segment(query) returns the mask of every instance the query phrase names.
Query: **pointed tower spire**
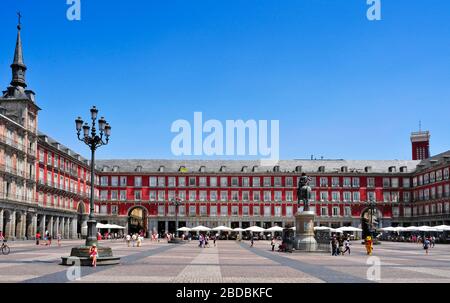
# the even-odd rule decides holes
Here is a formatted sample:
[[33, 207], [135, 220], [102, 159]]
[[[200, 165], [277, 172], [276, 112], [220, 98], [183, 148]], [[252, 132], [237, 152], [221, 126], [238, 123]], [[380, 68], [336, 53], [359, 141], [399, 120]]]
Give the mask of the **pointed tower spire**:
[[11, 85], [16, 87], [20, 86], [24, 88], [27, 87], [25, 80], [25, 73], [27, 69], [26, 65], [24, 64], [21, 37], [20, 33], [21, 29], [21, 15], [18, 11], [18, 23], [17, 28], [18, 30], [15, 50], [13, 63], [11, 64], [12, 74], [12, 78]]

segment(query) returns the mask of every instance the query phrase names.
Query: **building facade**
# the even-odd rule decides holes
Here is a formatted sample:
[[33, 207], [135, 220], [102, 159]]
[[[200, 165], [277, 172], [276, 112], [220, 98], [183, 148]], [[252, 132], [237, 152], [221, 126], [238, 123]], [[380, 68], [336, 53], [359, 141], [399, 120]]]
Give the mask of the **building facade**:
[[[429, 132], [419, 132], [411, 135], [413, 160], [370, 161], [324, 160], [281, 160], [275, 167], [262, 166], [259, 161], [206, 160], [202, 161], [156, 160], [97, 160], [95, 175], [95, 216], [99, 222], [123, 225], [126, 233], [143, 230], [148, 234], [152, 232], [174, 232], [178, 227], [202, 225], [213, 227], [220, 225], [245, 228], [255, 224], [264, 227], [293, 225], [295, 213], [304, 206], [297, 204], [297, 186], [300, 175], [305, 171], [311, 178], [312, 195], [309, 207], [316, 212], [316, 224], [334, 227], [348, 225], [359, 227], [369, 213], [369, 202], [376, 202], [375, 221], [379, 227], [394, 225], [431, 225], [450, 224], [450, 151], [429, 158]], [[33, 239], [38, 229], [41, 233], [47, 230], [53, 235], [59, 234], [64, 238], [84, 237], [87, 233], [87, 218], [89, 210], [90, 180], [90, 166], [88, 161], [49, 136], [38, 131], [38, 113], [40, 109], [36, 103], [34, 91], [26, 89], [25, 73], [27, 69], [23, 59], [21, 29], [19, 25], [12, 69], [12, 81], [0, 99], [0, 230], [8, 239]], [[180, 206], [176, 207], [174, 201], [180, 201]]]

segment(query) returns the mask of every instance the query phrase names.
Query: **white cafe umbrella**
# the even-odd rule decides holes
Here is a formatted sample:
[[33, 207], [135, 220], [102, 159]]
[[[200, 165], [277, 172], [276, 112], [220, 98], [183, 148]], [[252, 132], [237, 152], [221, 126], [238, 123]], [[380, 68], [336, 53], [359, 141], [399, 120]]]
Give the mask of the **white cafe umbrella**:
[[219, 226], [212, 229], [214, 231], [230, 231], [234, 230], [230, 228], [225, 226]]
[[332, 228], [324, 226], [318, 226], [314, 227], [314, 230], [317, 231], [328, 231], [332, 229]]
[[190, 229], [187, 227], [180, 227], [182, 228], [178, 228], [177, 231], [187, 232], [191, 230], [192, 229]]
[[191, 229], [191, 231], [196, 231], [194, 232], [201, 231], [210, 231], [211, 229], [207, 227], [200, 225], [198, 226], [197, 226]]
[[381, 228], [382, 231], [389, 232], [395, 232], [396, 230], [396, 228], [391, 226], [392, 227], [389, 227]]
[[440, 231], [450, 231], [450, 226], [446, 225], [441, 225], [433, 227], [437, 229]]
[[245, 231], [245, 229], [239, 228], [235, 228], [231, 231], [240, 232]]
[[330, 229], [330, 232], [333, 233], [343, 233], [343, 231], [338, 229]]
[[264, 232], [265, 230], [265, 229], [258, 226], [252, 226], [250, 227], [245, 229], [246, 231], [255, 232]]
[[408, 226], [410, 227], [406, 227], [404, 231], [418, 231], [418, 227], [416, 226]]
[[98, 223], [96, 225], [97, 230], [98, 229], [103, 229], [108, 228], [106, 224]]
[[278, 226], [274, 226], [265, 230], [267, 232], [282, 232], [283, 230], [283, 228]]
[[341, 227], [336, 230], [339, 230], [343, 232], [360, 232], [363, 230], [361, 229], [349, 226], [345, 226], [347, 227]]
[[404, 227], [395, 227], [394, 230], [396, 232], [401, 232], [406, 231], [406, 228]]

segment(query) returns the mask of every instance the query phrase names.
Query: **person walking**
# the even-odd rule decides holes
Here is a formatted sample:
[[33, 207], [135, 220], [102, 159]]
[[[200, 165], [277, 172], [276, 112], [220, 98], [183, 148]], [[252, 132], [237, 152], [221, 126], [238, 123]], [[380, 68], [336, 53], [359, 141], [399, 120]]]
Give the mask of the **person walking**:
[[39, 231], [37, 231], [35, 237], [36, 241], [36, 245], [39, 245], [40, 243], [40, 241], [41, 235]]
[[216, 246], [217, 235], [216, 235], [214, 236], [213, 237], [213, 242], [215, 248]]
[[60, 248], [61, 245], [61, 238], [62, 238], [60, 233], [58, 233], [57, 236], [57, 243]]
[[435, 236], [432, 236], [431, 239], [431, 247], [434, 248], [435, 246], [436, 239]]
[[429, 251], [430, 244], [430, 240], [427, 238], [425, 238], [423, 246], [424, 250], [426, 251], [426, 255], [428, 255]]
[[127, 246], [130, 247], [131, 237], [128, 233], [125, 238], [127, 243]]
[[332, 251], [332, 256], [337, 256], [338, 247], [338, 243], [336, 238], [334, 235], [331, 241]]
[[136, 242], [137, 238], [136, 234], [133, 234], [131, 238], [132, 243], [132, 247], [135, 247]]
[[350, 244], [351, 246], [350, 241], [350, 240], [351, 239], [347, 238], [344, 243], [345, 251], [344, 249], [343, 254], [344, 256], [347, 251], [348, 251], [349, 256], [351, 253]]
[[338, 242], [339, 244], [338, 255], [343, 255], [344, 247], [344, 241], [342, 236], [340, 236]]
[[50, 234], [48, 234], [48, 246], [51, 246], [52, 240], [52, 235]]
[[96, 245], [97, 244], [93, 244], [91, 248], [90, 249], [90, 253], [89, 253], [91, 260], [92, 258], [92, 263], [91, 263], [93, 267], [96, 267], [98, 251]]
[[372, 255], [373, 249], [373, 241], [371, 236], [367, 236], [365, 240], [365, 244], [367, 255]]
[[251, 247], [255, 246], [254, 245], [254, 238], [252, 234], [251, 236]]
[[276, 239], [272, 238], [271, 243], [272, 251], [274, 251], [275, 247], [275, 240]]

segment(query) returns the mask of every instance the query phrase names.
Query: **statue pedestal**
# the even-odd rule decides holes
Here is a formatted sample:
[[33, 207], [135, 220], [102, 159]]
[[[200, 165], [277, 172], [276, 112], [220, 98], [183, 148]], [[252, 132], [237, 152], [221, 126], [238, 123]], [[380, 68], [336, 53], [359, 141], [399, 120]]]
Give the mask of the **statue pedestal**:
[[296, 230], [294, 241], [294, 246], [293, 244], [295, 250], [300, 251], [312, 252], [317, 250], [317, 242], [314, 236], [314, 223], [315, 213], [312, 211], [304, 211], [300, 213], [295, 214]]

